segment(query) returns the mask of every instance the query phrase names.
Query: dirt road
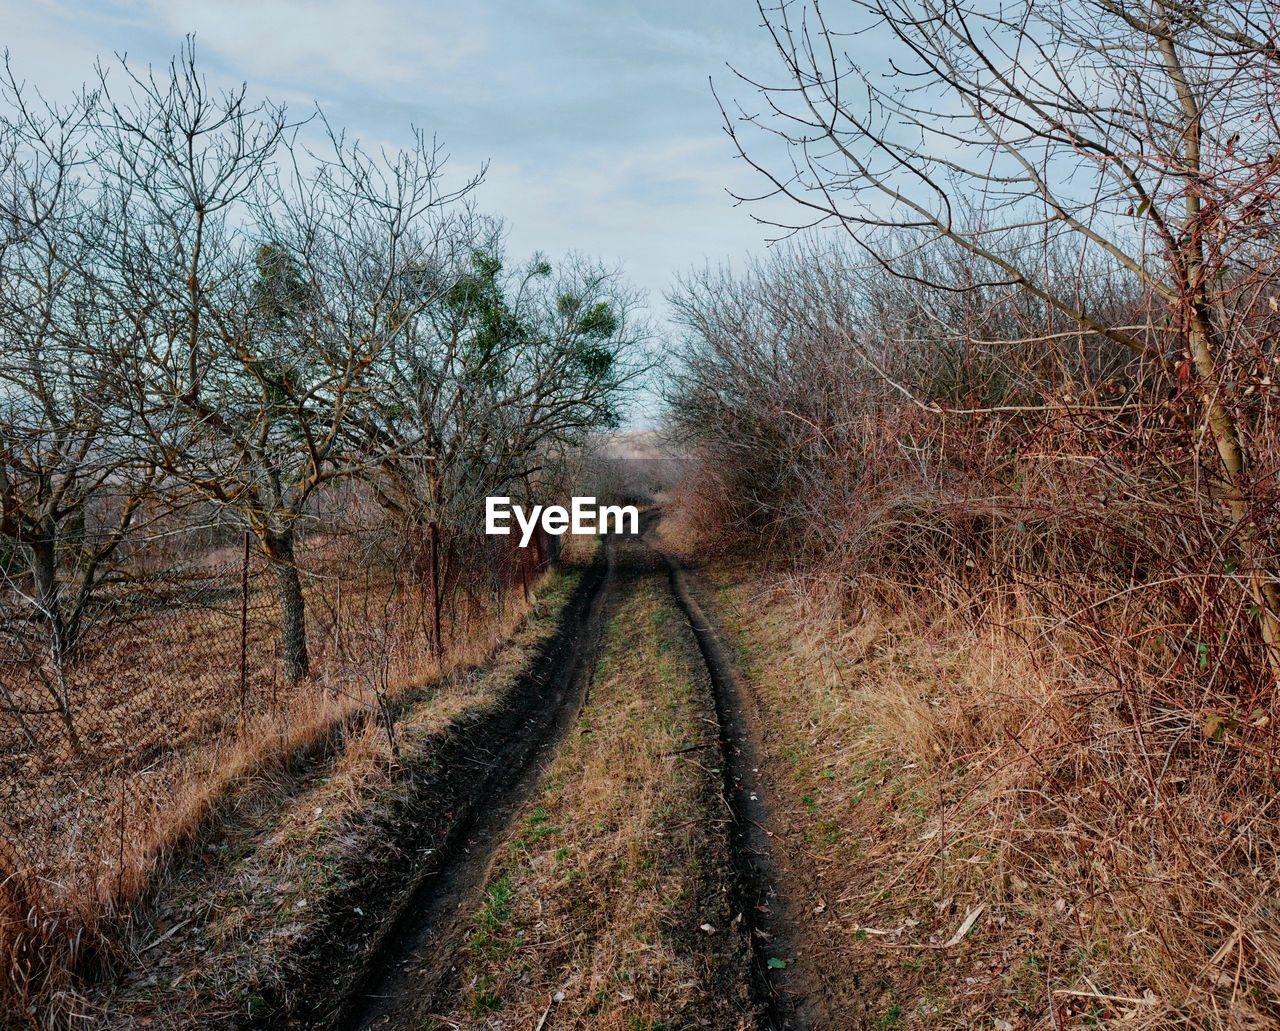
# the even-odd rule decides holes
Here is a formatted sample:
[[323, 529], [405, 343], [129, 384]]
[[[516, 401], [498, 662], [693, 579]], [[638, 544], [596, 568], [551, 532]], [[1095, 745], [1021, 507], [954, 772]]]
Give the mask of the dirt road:
[[[796, 1029], [833, 1027], [806, 1001], [805, 969], [772, 848], [768, 801], [759, 782], [759, 742], [748, 698], [694, 574], [642, 537], [606, 541], [596, 567], [567, 607], [559, 630], [501, 707], [450, 737], [439, 758], [440, 777], [414, 807], [436, 826], [429, 864], [384, 910], [388, 914], [355, 968], [312, 963], [286, 1026], [331, 1029], [527, 1026], [514, 1016], [526, 1004], [538, 1027], [703, 1027]], [[589, 1006], [574, 1011], [571, 995], [588, 967], [596, 987]], [[551, 887], [549, 870], [580, 853], [582, 867]], [[651, 881], [662, 908], [645, 931], [644, 889]], [[604, 945], [631, 935], [637, 942], [603, 959]], [[628, 967], [636, 949], [651, 954], [641, 975]], [[644, 854], [605, 877], [603, 871], [616, 857]], [[577, 892], [582, 905], [564, 904]]]

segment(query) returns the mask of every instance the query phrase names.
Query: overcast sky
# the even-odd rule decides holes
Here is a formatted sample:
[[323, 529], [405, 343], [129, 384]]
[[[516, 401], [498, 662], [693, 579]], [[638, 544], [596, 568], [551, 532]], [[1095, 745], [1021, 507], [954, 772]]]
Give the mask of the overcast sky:
[[318, 100], [332, 123], [344, 126], [368, 146], [406, 144], [411, 123], [440, 137], [458, 181], [489, 163], [479, 206], [508, 220], [513, 259], [541, 249], [551, 257], [572, 250], [623, 264], [632, 282], [649, 293], [656, 315], [674, 273], [762, 249], [769, 234], [725, 193], [759, 188], [724, 134], [708, 77], [726, 98], [751, 96], [726, 68], [727, 63], [756, 75], [775, 67], [753, 0], [165, 0], [42, 2], [0, 0], [0, 39], [20, 75], [49, 93], [64, 94], [91, 76], [94, 57], [125, 51], [132, 62], [166, 64], [186, 33], [194, 31], [202, 69], [217, 83], [247, 81], [253, 93], [285, 101], [299, 113]]

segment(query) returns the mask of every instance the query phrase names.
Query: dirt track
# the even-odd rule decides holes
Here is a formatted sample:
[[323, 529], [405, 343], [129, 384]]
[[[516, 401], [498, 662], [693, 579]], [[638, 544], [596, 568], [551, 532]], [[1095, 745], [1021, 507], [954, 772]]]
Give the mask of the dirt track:
[[459, 976], [453, 962], [483, 901], [490, 872], [521, 811], [537, 791], [548, 762], [582, 710], [611, 613], [642, 578], [664, 582], [696, 637], [719, 725], [719, 769], [728, 810], [723, 845], [733, 871], [728, 900], [738, 914], [736, 933], [747, 936], [754, 961], [749, 984], [765, 1027], [786, 1031], [829, 1027], [805, 1001], [803, 959], [797, 964], [796, 941], [771, 848], [767, 803], [758, 778], [758, 741], [751, 711], [728, 649], [710, 620], [693, 574], [664, 554], [666, 578], [647, 541], [607, 542], [600, 561], [569, 603], [556, 634], [501, 707], [451, 734], [435, 763], [440, 777], [426, 786], [412, 808], [430, 829], [404, 824], [424, 862], [409, 884], [393, 876], [352, 887], [352, 894], [384, 895], [376, 910], [387, 914], [377, 931], [360, 944], [360, 963], [352, 969], [352, 941], [342, 942], [342, 927], [330, 929], [331, 953], [318, 948], [299, 971], [298, 1004], [257, 1025], [349, 1030], [422, 1027], [425, 1014], [444, 1011]]
[[554, 638], [503, 711], [507, 714], [483, 735], [489, 742], [483, 752], [458, 757], [468, 768], [460, 779], [474, 788], [465, 813], [451, 830], [432, 864], [397, 909], [380, 940], [366, 958], [361, 972], [321, 1026], [356, 1029], [398, 1025], [422, 997], [430, 997], [449, 970], [450, 957], [466, 933], [496, 853], [515, 818], [536, 787], [544, 763], [578, 711], [594, 665], [604, 613], [611, 601], [616, 581], [613, 544], [605, 544], [602, 567], [584, 583]]
[[769, 816], [760, 774], [760, 744], [755, 715], [727, 645], [708, 614], [695, 578], [674, 557], [664, 554], [670, 576], [671, 588], [696, 637], [709, 674], [719, 723], [725, 798], [735, 819], [729, 829], [731, 852], [738, 877], [739, 902], [751, 932], [757, 989], [775, 1029], [800, 1029], [820, 1026], [804, 991], [804, 966], [797, 964], [797, 939], [789, 913], [782, 878], [773, 854]]

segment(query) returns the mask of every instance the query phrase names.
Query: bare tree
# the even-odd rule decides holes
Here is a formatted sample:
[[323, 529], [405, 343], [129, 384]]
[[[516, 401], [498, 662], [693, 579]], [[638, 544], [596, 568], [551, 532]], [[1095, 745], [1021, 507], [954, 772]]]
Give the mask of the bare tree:
[[380, 366], [379, 380], [386, 403], [378, 413], [390, 456], [372, 485], [386, 507], [424, 528], [432, 521], [451, 531], [481, 526], [484, 496], [502, 492], [524, 496], [553, 481], [565, 453], [582, 445], [592, 430], [616, 425], [627, 392], [649, 365], [644, 349], [649, 332], [633, 293], [624, 286], [618, 272], [572, 256], [555, 269], [540, 256], [505, 274], [495, 226], [481, 224], [456, 239], [476, 241], [470, 251], [442, 255], [422, 273], [435, 290], [424, 290], [413, 318], [407, 319]]
[[[1081, 331], [1127, 349], [1167, 390], [1187, 390], [1198, 402], [1201, 426], [1188, 429], [1187, 446], [1200, 471], [1201, 438], [1212, 443], [1199, 480], [1227, 518], [1218, 545], [1249, 596], [1274, 679], [1280, 675], [1280, 603], [1268, 482], [1269, 424], [1256, 399], [1270, 396], [1263, 366], [1271, 359], [1275, 330], [1266, 307], [1276, 266], [1277, 178], [1276, 17], [1270, 5], [1241, 0], [1206, 5], [1156, 0], [1093, 0], [989, 6], [947, 0], [858, 0], [852, 22], [833, 25], [820, 5], [789, 1], [760, 9], [787, 74], [780, 86], [758, 84], [767, 111], [725, 120], [741, 154], [769, 179], [769, 192], [791, 198], [808, 214], [796, 224], [843, 227], [872, 264], [942, 289], [1010, 289], [1025, 294]], [[1118, 325], [1086, 303], [1081, 272], [1065, 276], [1050, 254], [1073, 256], [1081, 268], [1103, 264], [1148, 300], [1150, 317], [1140, 325]], [[905, 258], [918, 247], [944, 241], [973, 259], [967, 283], [945, 282]], [[892, 50], [885, 72], [861, 67], [848, 50], [867, 39]], [[752, 127], [783, 141], [791, 160], [778, 161]], [[971, 340], [970, 308], [954, 333]], [[1030, 235], [1040, 239], [1038, 250], [1021, 246]]]
[[[294, 680], [309, 673], [304, 595], [297, 544], [318, 492], [343, 479], [361, 475], [385, 504], [420, 529], [443, 516], [463, 520], [486, 489], [528, 480], [593, 427], [615, 423], [622, 389], [638, 375], [644, 326], [617, 273], [571, 258], [556, 275], [541, 258], [509, 276], [496, 256], [501, 226], [476, 215], [467, 201], [480, 175], [446, 188], [444, 152], [421, 131], [404, 151], [371, 155], [317, 115], [320, 145], [308, 150], [282, 107], [250, 100], [246, 87], [216, 90], [201, 76], [191, 40], [167, 68], [139, 70], [122, 59], [71, 107], [28, 106], [22, 87], [11, 80], [4, 202], [5, 341], [1, 482], [4, 530], [32, 561], [32, 605], [43, 613], [62, 657], [74, 638], [98, 570], [129, 532], [148, 493], [170, 507], [214, 505], [253, 530], [277, 577], [284, 665]], [[75, 538], [82, 577], [66, 612], [53, 605], [58, 548]], [[96, 532], [73, 537], [58, 527], [87, 525]]]
[[37, 674], [52, 698], [75, 747], [79, 747], [63, 670], [82, 638], [94, 604], [101, 602], [101, 587], [156, 483], [155, 455], [129, 431], [137, 427], [111, 390], [117, 362], [128, 347], [135, 328], [107, 303], [96, 281], [95, 253], [109, 222], [79, 169], [90, 147], [92, 126], [100, 113], [96, 94], [86, 92], [62, 109], [30, 95], [7, 69], [0, 86], [6, 109], [0, 133], [12, 148], [0, 176], [0, 543], [5, 559], [0, 568], [7, 585], [3, 629], [18, 648], [25, 672]]
[[237, 512], [255, 534], [277, 574], [286, 672], [296, 680], [309, 672], [305, 625], [305, 601], [296, 556], [297, 534], [311, 496], [325, 485], [384, 460], [380, 441], [362, 432], [376, 403], [371, 371], [404, 320], [404, 269], [420, 257], [417, 248], [435, 211], [468, 192], [477, 179], [448, 194], [440, 186], [442, 157], [437, 146], [419, 133], [412, 149], [375, 160], [330, 130], [331, 155], [321, 158], [294, 145], [283, 109], [246, 103], [245, 89], [219, 94], [209, 91], [188, 48], [164, 76], [130, 74], [128, 96], [115, 99], [104, 75], [101, 88], [111, 115], [102, 132], [102, 161], [123, 211], [112, 254], [121, 304], [129, 304], [140, 335], [119, 382], [160, 449], [165, 473], [203, 498]]

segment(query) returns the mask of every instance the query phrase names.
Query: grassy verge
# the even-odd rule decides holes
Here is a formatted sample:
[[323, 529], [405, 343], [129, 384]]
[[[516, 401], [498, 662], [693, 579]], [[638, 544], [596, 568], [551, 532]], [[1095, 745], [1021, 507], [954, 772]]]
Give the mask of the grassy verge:
[[216, 814], [183, 861], [176, 862], [158, 880], [146, 905], [136, 910], [116, 946], [125, 975], [92, 991], [76, 1008], [99, 1027], [206, 1028], [231, 1025], [261, 1009], [264, 996], [288, 997], [292, 957], [368, 857], [396, 848], [380, 815], [394, 811], [410, 796], [440, 734], [465, 713], [493, 705], [555, 631], [560, 612], [581, 579], [588, 555], [540, 584], [538, 602], [482, 662], [456, 665], [443, 676], [399, 695], [396, 733], [400, 759], [393, 758], [384, 725], [374, 719], [354, 729], [338, 728], [339, 739], [251, 771], [219, 802]]
[[[708, 570], [726, 627], [759, 704], [769, 745], [767, 773], [796, 897], [809, 925], [824, 991], [855, 1028], [1080, 1028], [1221, 1027], [1228, 1017], [1187, 1001], [1194, 968], [1179, 972], [1152, 948], [1163, 918], [1141, 898], [1153, 892], [1162, 862], [1177, 863], [1172, 849], [1143, 870], [1127, 869], [1120, 851], [1125, 825], [1144, 835], [1143, 813], [1120, 811], [1089, 773], [1090, 752], [1071, 735], [1070, 689], [995, 630], [987, 639], [941, 614], [867, 605], [856, 622], [829, 619], [810, 603], [804, 591], [762, 581], [759, 570], [725, 563]], [[1206, 963], [1217, 944], [1209, 934], [1203, 940]], [[1188, 931], [1204, 915], [1183, 910]]]
[[581, 717], [551, 766], [539, 797], [528, 807], [507, 852], [496, 863], [469, 942], [456, 961], [458, 972], [452, 1002], [432, 1018], [435, 1027], [542, 1027], [640, 1031], [682, 1027], [743, 1028], [754, 1026], [746, 989], [750, 953], [727, 902], [728, 865], [721, 825], [726, 814], [714, 771], [714, 730], [696, 647], [661, 580], [651, 576], [636, 583], [608, 630], [605, 649]]

